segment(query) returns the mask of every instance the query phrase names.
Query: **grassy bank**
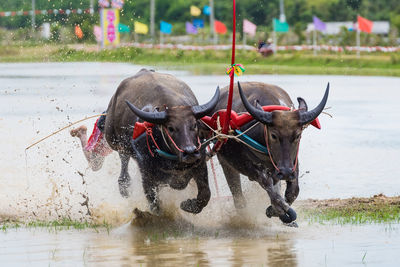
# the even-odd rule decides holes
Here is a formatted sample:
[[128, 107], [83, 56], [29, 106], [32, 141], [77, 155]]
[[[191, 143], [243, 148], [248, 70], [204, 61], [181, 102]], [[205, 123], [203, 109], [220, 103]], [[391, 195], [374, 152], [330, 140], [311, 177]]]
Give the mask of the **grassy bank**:
[[[96, 51], [96, 47], [86, 46], [78, 49], [70, 47], [63, 47], [50, 45], [43, 46], [13, 47], [0, 47], [0, 62], [76, 62], [80, 61], [101, 62], [124, 62], [152, 66], [156, 68], [165, 68], [181, 70], [188, 70], [195, 74], [223, 74], [230, 61], [230, 50], [222, 51], [215, 50], [199, 51], [189, 51], [166, 49], [145, 49], [129, 47], [122, 47], [117, 49]], [[322, 74], [345, 75], [362, 75], [393, 76], [400, 77], [400, 53], [394, 53], [386, 54], [382, 53], [364, 54], [358, 59], [355, 54], [322, 52], [316, 56], [309, 52], [285, 52], [279, 53], [275, 56], [266, 58], [254, 51], [248, 51], [238, 50], [236, 55], [237, 63], [242, 63], [246, 69], [246, 74]]]
[[308, 200], [301, 203], [300, 209], [308, 221], [312, 223], [319, 223], [324, 224], [328, 223], [341, 224], [357, 224], [380, 223], [400, 223], [400, 197], [387, 197], [381, 194], [382, 195], [376, 195], [370, 198], [333, 199], [325, 200]]

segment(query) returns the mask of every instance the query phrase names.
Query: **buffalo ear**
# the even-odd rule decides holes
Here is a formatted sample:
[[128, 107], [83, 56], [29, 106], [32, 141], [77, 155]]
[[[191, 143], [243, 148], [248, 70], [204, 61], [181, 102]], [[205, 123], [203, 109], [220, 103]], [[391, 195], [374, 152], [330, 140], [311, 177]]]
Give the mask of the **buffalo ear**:
[[254, 102], [255, 107], [261, 110], [263, 110], [263, 109], [260, 103], [259, 102], [258, 98], [256, 101], [255, 99], [255, 104]]
[[308, 107], [304, 99], [300, 97], [298, 97], [297, 100], [299, 104], [299, 105], [298, 109], [302, 111], [303, 112], [304, 112], [308, 111]]

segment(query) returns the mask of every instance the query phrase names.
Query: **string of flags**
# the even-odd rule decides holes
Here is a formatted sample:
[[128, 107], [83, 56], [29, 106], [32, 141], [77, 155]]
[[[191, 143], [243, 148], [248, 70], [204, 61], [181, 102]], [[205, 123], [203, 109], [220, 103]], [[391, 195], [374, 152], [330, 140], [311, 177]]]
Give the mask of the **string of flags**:
[[[68, 15], [73, 14], [89, 14], [93, 12], [93, 10], [89, 9], [51, 9], [49, 10], [35, 10], [35, 14], [38, 15], [49, 15], [53, 14], [55, 15], [60, 14], [64, 14]], [[0, 12], [0, 17], [25, 16], [29, 16], [33, 14], [33, 10], [28, 11], [24, 11], [20, 10], [22, 11], [10, 11]]]
[[123, 9], [122, 8], [124, 4], [124, 0], [111, 0], [111, 5], [109, 0], [99, 0], [98, 3], [100, 7], [105, 8], [109, 8], [111, 6], [112, 8], [121, 9]]

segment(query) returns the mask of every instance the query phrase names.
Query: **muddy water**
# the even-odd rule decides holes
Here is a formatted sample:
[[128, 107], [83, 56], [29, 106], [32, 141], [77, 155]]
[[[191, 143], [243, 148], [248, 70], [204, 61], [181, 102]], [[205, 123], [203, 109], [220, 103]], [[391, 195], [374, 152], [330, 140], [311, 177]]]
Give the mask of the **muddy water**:
[[[120, 165], [117, 153], [110, 154], [100, 172], [93, 172], [88, 168], [78, 142], [65, 131], [26, 151], [25, 147], [42, 137], [72, 122], [104, 111], [111, 96], [122, 79], [136, 73], [142, 67], [126, 64], [92, 63], [45, 63], [40, 64], [0, 64], [0, 133], [2, 148], [0, 156], [0, 218], [17, 218], [24, 221], [35, 220], [51, 220], [67, 217], [77, 220], [109, 221], [118, 227], [110, 232], [80, 231], [57, 231], [33, 229], [10, 230], [0, 233], [0, 259], [10, 263], [43, 265], [48, 262], [69, 264], [96, 263], [104, 262], [117, 264], [130, 263], [153, 265], [164, 262], [174, 265], [211, 265], [232, 266], [264, 264], [272, 266], [337, 266], [342, 264], [395, 265], [395, 251], [400, 247], [394, 241], [399, 239], [398, 225], [391, 226], [381, 225], [350, 227], [308, 225], [299, 218], [300, 229], [288, 229], [275, 220], [269, 220], [263, 215], [268, 203], [266, 195], [258, 186], [242, 179], [249, 206], [247, 213], [236, 216], [222, 172], [216, 161], [216, 177], [210, 176], [212, 199], [202, 213], [195, 216], [177, 210], [180, 202], [195, 195], [195, 185], [181, 192], [164, 188], [161, 193], [164, 209], [170, 213], [169, 223], [159, 222], [147, 229], [129, 225], [134, 206], [146, 211], [147, 204], [141, 188], [140, 176], [134, 163], [130, 163], [132, 197], [125, 199], [119, 195], [117, 181]], [[331, 94], [328, 103], [333, 119], [321, 115], [322, 131], [309, 127], [303, 135], [300, 154], [301, 166], [300, 199], [365, 196], [381, 193], [396, 195], [400, 194], [398, 162], [400, 158], [400, 126], [395, 122], [400, 119], [397, 107], [400, 79], [383, 77], [308, 76], [274, 75], [254, 76], [246, 74], [240, 81], [252, 80], [276, 84], [287, 90], [293, 100], [299, 95], [313, 108], [321, 98], [327, 82], [331, 82]], [[201, 103], [210, 99], [217, 85], [226, 86], [227, 76], [193, 76], [185, 72], [169, 71], [190, 85]], [[95, 118], [82, 123], [91, 131]]]

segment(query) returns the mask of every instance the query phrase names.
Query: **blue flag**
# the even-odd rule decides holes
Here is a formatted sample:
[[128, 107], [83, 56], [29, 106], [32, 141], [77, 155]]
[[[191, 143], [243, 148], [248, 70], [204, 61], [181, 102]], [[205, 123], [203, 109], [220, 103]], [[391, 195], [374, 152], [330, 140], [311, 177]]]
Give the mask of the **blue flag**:
[[208, 15], [210, 15], [211, 11], [210, 7], [206, 5], [203, 7], [203, 14]]
[[204, 20], [202, 19], [194, 19], [193, 22], [193, 26], [197, 28], [204, 28]]
[[160, 23], [160, 31], [165, 34], [171, 34], [172, 30], [172, 25], [166, 22], [162, 21]]
[[288, 32], [289, 30], [289, 26], [287, 22], [282, 22], [279, 20], [275, 18], [273, 20], [273, 28], [275, 32]]

